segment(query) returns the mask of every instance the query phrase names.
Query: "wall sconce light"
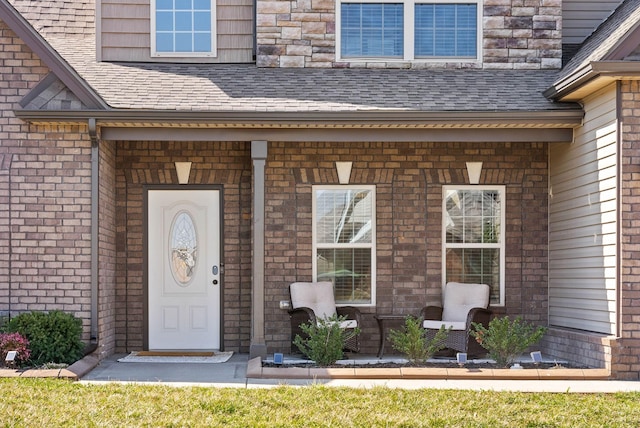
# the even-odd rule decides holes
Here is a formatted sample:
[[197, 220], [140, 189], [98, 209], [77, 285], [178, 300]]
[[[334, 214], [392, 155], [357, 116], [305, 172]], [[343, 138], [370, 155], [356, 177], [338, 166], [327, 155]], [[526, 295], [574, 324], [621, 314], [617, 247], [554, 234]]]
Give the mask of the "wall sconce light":
[[466, 166], [468, 174], [470, 184], [479, 184], [482, 170], [483, 162], [466, 162]]
[[335, 162], [337, 172], [340, 185], [341, 184], [349, 184], [352, 166], [352, 162]]
[[192, 162], [175, 162], [175, 166], [179, 184], [188, 184], [189, 178]]

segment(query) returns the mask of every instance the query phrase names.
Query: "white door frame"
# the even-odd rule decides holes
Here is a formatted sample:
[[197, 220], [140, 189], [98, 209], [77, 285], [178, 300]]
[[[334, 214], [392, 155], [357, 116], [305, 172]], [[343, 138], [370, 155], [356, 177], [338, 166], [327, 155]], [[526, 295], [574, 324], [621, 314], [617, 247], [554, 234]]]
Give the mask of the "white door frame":
[[219, 229], [218, 233], [219, 239], [219, 257], [220, 263], [218, 280], [220, 284], [217, 284], [219, 295], [219, 340], [220, 344], [219, 349], [224, 351], [224, 301], [223, 297], [224, 275], [224, 256], [223, 252], [224, 248], [223, 221], [224, 206], [223, 201], [223, 187], [219, 185], [143, 185], [144, 201], [144, 235], [143, 240], [144, 244], [143, 301], [144, 299], [143, 318], [143, 349], [149, 350], [149, 250], [148, 246], [149, 228], [149, 191], [168, 190], [178, 190], [182, 191], [199, 190], [215, 190], [219, 192], [219, 202], [218, 206], [219, 210]]

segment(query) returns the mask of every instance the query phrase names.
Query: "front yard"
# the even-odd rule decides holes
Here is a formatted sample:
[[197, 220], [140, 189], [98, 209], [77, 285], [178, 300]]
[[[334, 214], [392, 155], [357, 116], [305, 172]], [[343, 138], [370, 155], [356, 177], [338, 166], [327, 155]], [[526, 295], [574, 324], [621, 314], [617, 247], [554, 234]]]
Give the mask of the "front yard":
[[152, 386], [112, 384], [104, 385], [87, 385], [61, 380], [25, 379], [0, 379], [0, 426], [218, 426], [257, 427], [261, 426], [340, 427], [458, 427], [637, 427], [640, 421], [640, 393], [596, 394], [573, 394], [492, 392], [488, 391], [407, 390], [383, 388], [357, 389], [317, 386], [297, 388], [284, 386], [271, 389], [180, 388], [160, 385]]

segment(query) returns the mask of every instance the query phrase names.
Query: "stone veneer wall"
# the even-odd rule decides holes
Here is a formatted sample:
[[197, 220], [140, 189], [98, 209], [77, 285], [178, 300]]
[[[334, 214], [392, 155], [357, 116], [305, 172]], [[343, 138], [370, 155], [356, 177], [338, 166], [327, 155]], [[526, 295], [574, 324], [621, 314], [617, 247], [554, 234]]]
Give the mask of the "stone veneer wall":
[[119, 353], [143, 349], [144, 321], [144, 225], [144, 186], [168, 184], [178, 184], [174, 161], [193, 161], [189, 184], [223, 185], [224, 217], [222, 221], [224, 238], [223, 257], [225, 271], [222, 284], [224, 320], [222, 341], [225, 349], [248, 353], [250, 336], [251, 292], [251, 165], [250, 143], [138, 142], [110, 142], [114, 145], [117, 170], [116, 174], [117, 272], [117, 297], [116, 348]]
[[72, 313], [83, 321], [83, 341], [89, 341], [91, 258], [90, 234], [91, 178], [91, 145], [85, 125], [55, 125], [45, 126], [29, 125], [13, 116], [13, 110], [18, 103], [49, 71], [20, 39], [0, 20], [0, 152], [0, 315], [15, 315], [21, 312], [36, 310], [42, 311], [59, 310]]
[[290, 352], [290, 325], [287, 312], [278, 308], [279, 301], [289, 299], [288, 284], [297, 281], [310, 281], [312, 277], [312, 230], [311, 193], [313, 184], [338, 184], [334, 161], [353, 160], [353, 167], [350, 184], [376, 184], [377, 278], [377, 307], [362, 307], [363, 317], [362, 352], [373, 355], [377, 352], [379, 336], [374, 314], [418, 314], [421, 307], [429, 303], [439, 303], [441, 296], [442, 244], [442, 186], [449, 184], [467, 184], [465, 161], [484, 161], [481, 184], [506, 185], [506, 307], [494, 309], [496, 314], [523, 315], [528, 321], [547, 325], [547, 146], [543, 144], [515, 144], [501, 143], [483, 144], [391, 143], [288, 143], [270, 142], [266, 169], [265, 258], [265, 337], [269, 352]]
[[562, 52], [561, 36], [562, 24], [562, 0], [484, 0], [482, 64], [451, 62], [438, 62], [370, 61], [337, 62], [335, 40], [336, 27], [335, 16], [336, 0], [258, 0], [257, 5], [257, 67], [365, 67], [378, 68], [382, 67], [401, 68], [455, 68], [460, 67], [512, 69], [557, 69], [561, 68]]

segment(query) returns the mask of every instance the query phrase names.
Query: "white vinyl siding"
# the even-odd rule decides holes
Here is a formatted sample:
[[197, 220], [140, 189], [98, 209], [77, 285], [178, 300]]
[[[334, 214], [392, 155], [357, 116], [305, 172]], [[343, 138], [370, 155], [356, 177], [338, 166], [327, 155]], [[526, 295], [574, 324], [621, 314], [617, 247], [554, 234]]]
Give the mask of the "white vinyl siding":
[[617, 133], [615, 84], [585, 100], [585, 116], [584, 125], [576, 131], [574, 144], [551, 145], [550, 154], [549, 264], [549, 323], [553, 326], [573, 328], [607, 334], [614, 334], [616, 330], [616, 292], [617, 270], [616, 251], [617, 231]]
[[563, 12], [563, 20], [562, 24], [563, 38], [563, 43], [568, 44], [578, 44], [583, 42], [617, 7], [622, 2], [619, 0], [563, 0], [562, 4]]
[[[147, 62], [165, 62], [166, 58], [151, 57], [151, 0], [96, 0], [98, 59], [102, 61]], [[254, 8], [252, 0], [215, 0], [216, 8], [217, 57], [193, 58], [186, 57], [172, 58], [172, 62], [205, 63], [253, 63]]]

